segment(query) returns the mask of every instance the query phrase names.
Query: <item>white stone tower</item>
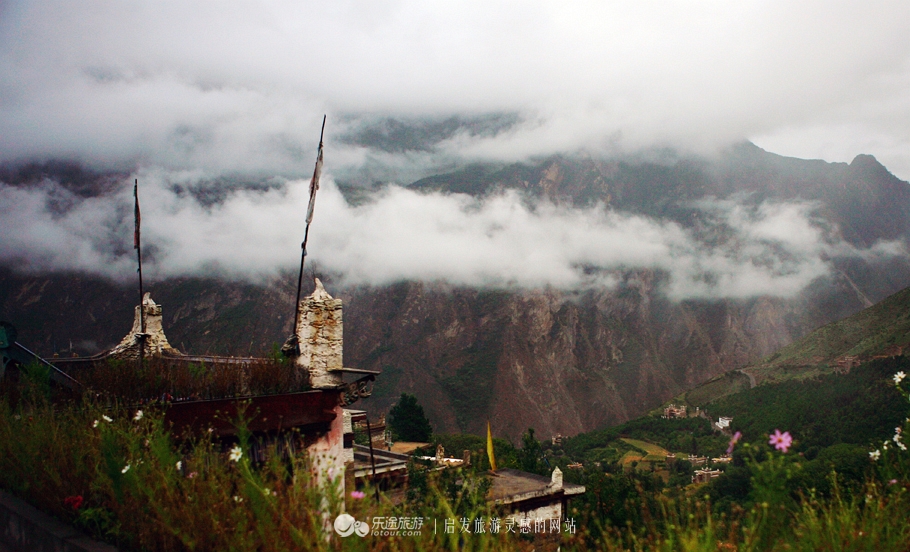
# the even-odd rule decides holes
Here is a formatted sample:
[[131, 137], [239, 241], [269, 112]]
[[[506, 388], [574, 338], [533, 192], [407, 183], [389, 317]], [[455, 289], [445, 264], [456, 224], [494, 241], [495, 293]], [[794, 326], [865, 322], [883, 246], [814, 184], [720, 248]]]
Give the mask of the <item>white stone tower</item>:
[[172, 355], [181, 355], [182, 353], [171, 346], [166, 338], [162, 324], [162, 307], [152, 300], [149, 293], [145, 293], [143, 298], [142, 307], [144, 313], [145, 333], [141, 331], [140, 306], [135, 307], [134, 323], [132, 329], [117, 346], [110, 351], [109, 356], [124, 359], [138, 359], [140, 343], [144, 341], [144, 357], [159, 356], [163, 354]]
[[301, 300], [298, 312], [298, 340], [300, 353], [296, 361], [298, 367], [309, 375], [310, 383], [314, 389], [336, 389], [343, 385], [342, 373], [343, 365], [343, 339], [342, 300], [334, 298], [326, 292], [319, 278], [315, 279], [316, 288], [312, 294]]

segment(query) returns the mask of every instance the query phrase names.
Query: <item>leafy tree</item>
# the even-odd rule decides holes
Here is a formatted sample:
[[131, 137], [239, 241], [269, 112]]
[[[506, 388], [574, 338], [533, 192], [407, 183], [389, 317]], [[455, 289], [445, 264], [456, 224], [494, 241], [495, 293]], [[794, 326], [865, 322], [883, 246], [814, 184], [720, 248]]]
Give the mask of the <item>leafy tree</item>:
[[432, 428], [425, 414], [422, 406], [418, 404], [416, 396], [403, 392], [398, 402], [390, 411], [388, 423], [395, 439], [404, 441], [419, 442], [428, 442], [432, 434]]
[[540, 460], [542, 453], [542, 448], [541, 444], [535, 437], [535, 431], [532, 427], [522, 435], [522, 448], [518, 453], [520, 469], [530, 473], [545, 474], [549, 472]]

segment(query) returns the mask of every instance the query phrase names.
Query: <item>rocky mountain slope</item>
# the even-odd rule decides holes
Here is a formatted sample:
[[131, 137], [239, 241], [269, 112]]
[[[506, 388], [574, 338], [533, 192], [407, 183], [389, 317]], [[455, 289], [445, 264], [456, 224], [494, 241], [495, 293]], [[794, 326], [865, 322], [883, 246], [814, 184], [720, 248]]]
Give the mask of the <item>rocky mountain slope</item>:
[[[829, 260], [834, 270], [791, 298], [765, 297], [671, 301], [664, 291], [667, 275], [657, 269], [631, 267], [613, 272], [617, 286], [579, 291], [463, 288], [440, 282], [403, 282], [383, 288], [337, 288], [330, 274], [321, 275], [329, 292], [345, 300], [345, 365], [382, 371], [372, 398], [362, 404], [373, 413], [385, 412], [403, 390], [418, 395], [437, 431], [480, 432], [489, 418], [500, 435], [515, 437], [531, 426], [543, 437], [558, 433], [569, 435], [629, 420], [705, 381], [769, 355], [824, 324], [848, 316], [910, 284], [910, 266], [902, 256], [879, 259], [848, 256]], [[483, 195], [506, 189], [518, 189], [529, 202], [544, 196], [557, 204], [588, 205], [598, 202], [623, 211], [675, 222], [715, 240], [724, 240], [723, 226], [706, 224], [697, 200], [731, 198], [756, 205], [767, 199], [813, 201], [821, 221], [829, 227], [829, 238], [866, 248], [881, 240], [906, 240], [910, 229], [910, 188], [870, 157], [862, 155], [849, 164], [782, 158], [745, 143], [715, 160], [666, 157], [607, 162], [584, 156], [551, 158], [532, 164], [475, 167], [418, 181], [411, 188]], [[173, 346], [192, 353], [263, 354], [289, 334], [295, 275], [285, 275], [262, 284], [192, 278], [170, 279], [146, 286], [164, 309], [165, 330]], [[0, 271], [0, 316], [19, 327], [20, 340], [45, 354], [89, 353], [116, 343], [128, 330], [138, 291], [82, 274], [21, 275], [8, 266]]]

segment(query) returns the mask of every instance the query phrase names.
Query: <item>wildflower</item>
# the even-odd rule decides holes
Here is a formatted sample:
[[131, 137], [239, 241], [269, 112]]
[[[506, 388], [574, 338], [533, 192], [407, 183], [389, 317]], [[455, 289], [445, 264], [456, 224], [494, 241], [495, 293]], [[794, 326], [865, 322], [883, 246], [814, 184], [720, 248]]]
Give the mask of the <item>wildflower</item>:
[[191, 471], [187, 476], [188, 479], [194, 479], [198, 474], [199, 473], [195, 471]]
[[897, 483], [897, 479], [892, 479], [889, 481], [889, 485], [893, 485]]
[[229, 454], [229, 459], [233, 462], [239, 461], [242, 456], [242, 450], [239, 445], [235, 445], [231, 450]]
[[732, 453], [735, 446], [741, 438], [742, 436], [741, 432], [737, 431], [732, 437], [729, 443], [727, 451], [726, 451], [728, 456]]
[[906, 375], [903, 371], [898, 371], [893, 377], [895, 384], [899, 385]]
[[874, 450], [876, 451], [869, 452], [869, 454], [870, 458], [874, 461], [876, 461], [880, 458], [881, 454], [880, 450]]
[[121, 471], [122, 474], [126, 474], [130, 469], [131, 467], [128, 463]]
[[182, 461], [177, 461], [176, 464], [176, 468], [179, 472], [182, 468]]
[[109, 416], [103, 414], [102, 419], [105, 421], [109, 423], [113, 421]]
[[95, 419], [92, 425], [93, 428], [97, 428], [99, 424], [99, 420]]
[[361, 491], [355, 491], [357, 490], [350, 492], [350, 496], [355, 499], [359, 500], [364, 498], [365, 497], [365, 493]]
[[137, 411], [133, 419], [133, 420], [138, 422], [138, 421], [142, 419], [143, 415], [143, 411], [140, 409], [141, 410], [137, 410]]
[[83, 497], [80, 495], [73, 496], [69, 496], [64, 499], [64, 504], [74, 510], [78, 510], [82, 505], [84, 501]]
[[236, 495], [234, 496], [233, 497], [234, 501], [239, 503], [243, 501], [243, 498]]
[[781, 433], [777, 428], [774, 433], [775, 434], [770, 435], [769, 444], [774, 445], [775, 449], [779, 450], [786, 453], [792, 444], [792, 436], [787, 432]]

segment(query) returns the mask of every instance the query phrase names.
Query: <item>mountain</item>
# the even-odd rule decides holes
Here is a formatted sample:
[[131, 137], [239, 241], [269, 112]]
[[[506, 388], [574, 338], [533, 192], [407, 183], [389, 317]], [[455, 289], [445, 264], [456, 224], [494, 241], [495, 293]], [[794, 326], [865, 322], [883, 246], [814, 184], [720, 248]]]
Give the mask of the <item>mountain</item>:
[[853, 369], [868, 361], [902, 356], [910, 350], [910, 288], [906, 288], [874, 305], [844, 319], [823, 326], [772, 354], [737, 370], [712, 379], [680, 395], [674, 401], [703, 407], [729, 395], [754, 387], [794, 380], [809, 380], [832, 374], [848, 374]]
[[[667, 293], [668, 273], [658, 268], [632, 266], [610, 272], [617, 285], [576, 290], [472, 288], [438, 282], [406, 281], [383, 287], [337, 287], [331, 274], [319, 274], [332, 294], [345, 300], [345, 365], [382, 371], [372, 398], [362, 404], [374, 415], [386, 411], [404, 391], [418, 396], [437, 432], [481, 432], [488, 418], [499, 435], [516, 438], [530, 426], [543, 438], [557, 433], [572, 435], [632, 419], [702, 383], [765, 358], [822, 325], [850, 315], [910, 285], [910, 269], [905, 256], [837, 255], [825, 259], [832, 270], [795, 295], [670, 300]], [[582, 154], [509, 165], [485, 164], [416, 181], [409, 188], [427, 193], [468, 193], [479, 197], [514, 189], [529, 206], [544, 198], [557, 205], [581, 206], [596, 205], [679, 225], [710, 245], [730, 239], [724, 224], [711, 219], [699, 202], [732, 202], [757, 208], [767, 201], [799, 201], [813, 206], [815, 223], [824, 228], [826, 240], [864, 249], [886, 240], [905, 245], [910, 235], [910, 185], [894, 177], [871, 156], [858, 156], [851, 164], [791, 159], [765, 152], [750, 144], [742, 144], [713, 159], [683, 157], [670, 152], [653, 152], [646, 157], [606, 161]], [[245, 355], [267, 352], [289, 334], [296, 276], [286, 274], [258, 284], [202, 278], [174, 278], [146, 285], [164, 309], [164, 327], [173, 346], [188, 352]], [[0, 317], [16, 324], [22, 342], [45, 354], [91, 353], [115, 344], [129, 329], [137, 291], [87, 274], [21, 274], [11, 265], [0, 269]], [[4, 173], [14, 186], [27, 186], [33, 176], [64, 179], [67, 175], [47, 166]], [[86, 194], [105, 189], [108, 176], [82, 172], [73, 187]], [[359, 202], [370, 201], [370, 187], [346, 187], [348, 195]]]

